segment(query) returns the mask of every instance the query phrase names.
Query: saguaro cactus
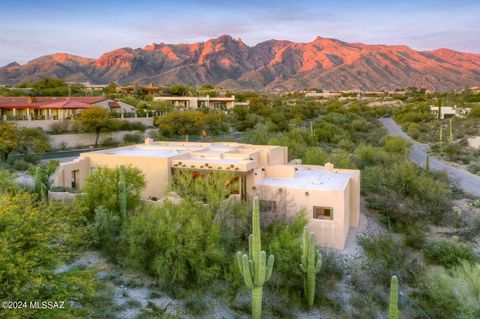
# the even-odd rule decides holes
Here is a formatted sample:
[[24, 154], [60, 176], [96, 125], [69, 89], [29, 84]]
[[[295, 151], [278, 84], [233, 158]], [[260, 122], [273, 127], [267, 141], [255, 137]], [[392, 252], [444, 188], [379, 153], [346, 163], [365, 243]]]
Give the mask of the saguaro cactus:
[[398, 280], [396, 276], [392, 276], [391, 281], [390, 293], [389, 312], [389, 319], [398, 319], [399, 317], [398, 302]]
[[426, 157], [425, 166], [425, 170], [428, 175], [430, 171], [430, 155], [427, 155]]
[[261, 243], [259, 207], [259, 200], [256, 196], [253, 201], [252, 224], [252, 233], [249, 237], [249, 254], [244, 254], [241, 252], [237, 252], [237, 261], [246, 286], [252, 290], [252, 319], [261, 319], [262, 305], [263, 285], [271, 278], [274, 261], [274, 255], [269, 255], [267, 263], [266, 252], [261, 250]]
[[316, 274], [320, 271], [322, 264], [322, 257], [320, 253], [316, 248], [315, 238], [313, 233], [309, 233], [306, 225], [303, 232], [303, 243], [302, 247], [303, 253], [301, 257], [300, 269], [304, 274], [304, 294], [306, 298], [308, 307], [311, 308], [314, 302], [315, 292]]
[[127, 194], [131, 191], [133, 186], [131, 184], [127, 185], [126, 183], [124, 166], [123, 165], [119, 167], [119, 172], [118, 191], [119, 205], [120, 221], [122, 225], [126, 219], [127, 213]]
[[449, 138], [448, 140], [450, 144], [453, 140], [453, 134], [452, 119], [454, 118], [450, 118], [449, 123]]
[[442, 123], [440, 123], [440, 127], [439, 140], [440, 144], [444, 143], [443, 142], [443, 127]]
[[35, 171], [34, 182], [34, 189], [37, 194], [41, 196], [42, 201], [49, 203], [48, 202], [48, 190], [46, 186], [43, 181], [44, 181], [45, 176], [43, 171], [41, 167], [37, 167]]
[[37, 167], [35, 171], [34, 182], [34, 189], [36, 193], [41, 194], [42, 176], [42, 171], [40, 167]]

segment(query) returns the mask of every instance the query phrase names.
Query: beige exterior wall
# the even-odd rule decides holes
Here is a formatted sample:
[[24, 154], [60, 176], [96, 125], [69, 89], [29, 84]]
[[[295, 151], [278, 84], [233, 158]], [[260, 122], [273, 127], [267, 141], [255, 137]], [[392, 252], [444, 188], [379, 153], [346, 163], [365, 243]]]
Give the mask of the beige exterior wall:
[[[250, 200], [257, 195], [261, 200], [272, 201], [276, 201], [278, 209], [285, 210], [287, 217], [292, 217], [303, 211], [308, 222], [308, 227], [311, 232], [314, 232], [319, 246], [339, 249], [343, 249], [345, 245], [347, 235], [350, 227], [357, 227], [350, 224], [350, 202], [351, 198], [350, 191], [350, 181], [343, 191], [331, 191], [304, 189], [263, 185], [255, 187], [249, 195]], [[333, 220], [313, 219], [313, 211], [314, 207], [326, 207], [333, 208]]]

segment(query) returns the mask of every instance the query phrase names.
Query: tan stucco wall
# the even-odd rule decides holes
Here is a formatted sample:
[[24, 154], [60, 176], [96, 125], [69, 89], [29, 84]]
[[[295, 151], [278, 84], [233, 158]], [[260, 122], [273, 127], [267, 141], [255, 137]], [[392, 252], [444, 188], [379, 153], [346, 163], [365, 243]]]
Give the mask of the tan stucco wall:
[[[282, 199], [283, 203], [276, 204], [286, 209], [287, 216], [292, 217], [303, 211], [308, 222], [308, 229], [315, 234], [318, 246], [340, 249], [344, 248], [350, 225], [350, 184], [349, 182], [344, 191], [334, 191], [298, 189], [262, 185], [254, 187], [257, 188], [250, 192], [249, 197], [250, 201], [255, 195], [264, 200]], [[333, 207], [333, 220], [313, 219], [313, 206]], [[279, 188], [282, 188], [283, 195], [279, 196]]]
[[167, 158], [149, 157], [138, 157], [115, 155], [114, 156], [100, 153], [90, 153], [81, 155], [89, 158], [90, 168], [105, 166], [103, 167], [115, 168], [124, 165], [129, 165], [139, 168], [145, 176], [146, 186], [142, 194], [142, 198], [148, 198], [152, 196], [156, 197], [160, 200], [164, 195], [171, 177], [171, 172], [169, 166], [169, 161]]

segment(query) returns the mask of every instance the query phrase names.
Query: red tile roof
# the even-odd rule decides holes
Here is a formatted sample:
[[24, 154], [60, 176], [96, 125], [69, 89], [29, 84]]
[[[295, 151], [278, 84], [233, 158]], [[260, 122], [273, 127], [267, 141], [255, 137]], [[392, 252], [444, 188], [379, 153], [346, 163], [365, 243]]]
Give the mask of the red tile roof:
[[40, 109], [84, 109], [92, 107], [92, 105], [90, 104], [85, 103], [73, 100], [64, 100], [66, 101], [61, 101], [53, 103], [43, 105], [38, 107]]
[[[41, 108], [50, 108], [49, 105], [53, 105], [52, 108], [58, 108], [59, 102], [77, 102], [75, 103], [68, 103], [64, 105], [69, 106], [81, 105], [77, 103], [85, 104], [87, 107], [100, 102], [107, 100], [107, 97], [0, 97], [0, 108], [30, 108], [34, 109]], [[71, 107], [74, 108], [79, 108], [77, 107]]]

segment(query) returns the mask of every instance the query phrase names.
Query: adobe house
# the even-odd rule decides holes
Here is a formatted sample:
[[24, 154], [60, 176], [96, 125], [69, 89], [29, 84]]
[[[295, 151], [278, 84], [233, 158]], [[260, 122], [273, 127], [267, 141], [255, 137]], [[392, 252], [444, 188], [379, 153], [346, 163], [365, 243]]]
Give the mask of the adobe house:
[[208, 95], [203, 97], [181, 96], [162, 96], [154, 97], [154, 101], [164, 101], [171, 102], [175, 108], [180, 109], [192, 109], [207, 108], [223, 110], [227, 110], [233, 108], [235, 105], [235, 96], [227, 97], [211, 97]]
[[123, 165], [131, 165], [140, 169], [146, 177], [146, 187], [142, 195], [145, 198], [163, 198], [173, 175], [178, 171], [187, 170], [200, 174], [216, 171], [225, 171], [232, 172], [237, 186], [234, 191], [243, 201], [251, 201], [256, 195], [261, 199], [262, 214], [284, 214], [287, 218], [303, 211], [308, 219], [308, 227], [316, 235], [319, 246], [343, 249], [349, 229], [358, 226], [360, 207], [360, 170], [338, 169], [328, 162], [325, 166], [303, 165], [297, 160], [288, 163], [288, 151], [286, 147], [232, 143], [172, 142], [155, 142], [147, 138], [144, 144], [123, 147], [80, 154], [79, 158], [67, 163], [62, 163], [56, 177], [55, 186], [71, 187], [81, 190], [85, 183], [89, 173], [98, 167], [108, 167], [113, 168]]

